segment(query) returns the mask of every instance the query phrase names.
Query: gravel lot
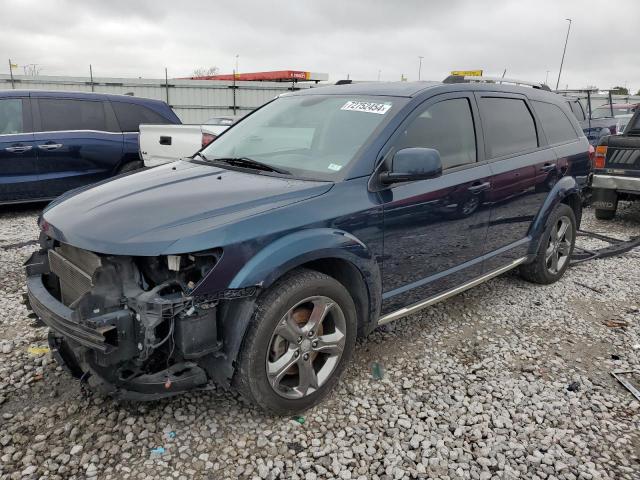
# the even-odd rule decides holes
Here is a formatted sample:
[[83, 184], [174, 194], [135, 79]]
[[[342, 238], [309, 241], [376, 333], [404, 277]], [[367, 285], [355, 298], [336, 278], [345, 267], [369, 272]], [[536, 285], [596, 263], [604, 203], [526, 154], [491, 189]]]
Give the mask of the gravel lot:
[[[322, 405], [306, 413], [303, 421], [270, 417], [244, 404], [235, 394], [222, 391], [199, 392], [155, 403], [128, 405], [88, 394], [47, 355], [28, 348], [46, 345], [46, 328], [34, 328], [20, 299], [24, 290], [22, 263], [35, 248], [37, 208], [0, 209], [0, 478], [300, 478], [383, 479], [424, 478], [640, 479], [640, 403], [610, 376], [610, 370], [640, 366], [640, 249], [621, 257], [591, 262], [572, 268], [559, 284], [543, 287], [527, 284], [511, 273], [378, 331], [359, 343], [354, 362], [336, 392]], [[583, 228], [625, 238], [640, 234], [640, 204], [623, 204], [614, 222], [598, 222], [587, 209]], [[602, 323], [613, 319], [628, 326], [614, 329]]]

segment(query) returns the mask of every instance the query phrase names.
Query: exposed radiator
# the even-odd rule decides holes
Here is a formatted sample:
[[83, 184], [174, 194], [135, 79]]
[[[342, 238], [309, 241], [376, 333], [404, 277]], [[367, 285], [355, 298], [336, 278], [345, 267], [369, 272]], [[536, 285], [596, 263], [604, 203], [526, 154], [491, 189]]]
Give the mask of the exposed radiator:
[[57, 276], [60, 282], [61, 299], [64, 304], [68, 306], [84, 294], [91, 290], [93, 274], [97, 268], [101, 266], [101, 262], [100, 257], [93, 253], [63, 244], [53, 250], [49, 250], [48, 255], [51, 272]]

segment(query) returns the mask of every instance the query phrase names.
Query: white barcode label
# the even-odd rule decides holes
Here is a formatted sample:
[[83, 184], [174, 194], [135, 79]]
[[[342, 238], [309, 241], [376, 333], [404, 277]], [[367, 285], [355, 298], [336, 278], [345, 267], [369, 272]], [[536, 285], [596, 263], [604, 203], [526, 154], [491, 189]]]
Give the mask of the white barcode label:
[[391, 108], [391, 104], [385, 103], [377, 103], [358, 101], [349, 101], [341, 107], [341, 110], [354, 111], [379, 114], [384, 114]]

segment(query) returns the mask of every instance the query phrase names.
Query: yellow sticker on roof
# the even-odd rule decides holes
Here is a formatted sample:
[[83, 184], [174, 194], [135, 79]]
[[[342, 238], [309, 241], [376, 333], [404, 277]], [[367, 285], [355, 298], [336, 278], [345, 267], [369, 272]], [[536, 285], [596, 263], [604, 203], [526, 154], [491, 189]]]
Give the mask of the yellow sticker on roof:
[[368, 113], [381, 114], [385, 114], [391, 107], [391, 103], [378, 103], [358, 101], [349, 101], [341, 107], [341, 110], [352, 111], [356, 111]]

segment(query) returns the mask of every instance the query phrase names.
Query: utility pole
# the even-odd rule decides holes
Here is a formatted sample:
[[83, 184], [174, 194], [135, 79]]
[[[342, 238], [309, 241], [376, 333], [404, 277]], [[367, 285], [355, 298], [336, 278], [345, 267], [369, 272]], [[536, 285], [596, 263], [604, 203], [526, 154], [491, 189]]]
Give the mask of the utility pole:
[[418, 80], [420, 81], [421, 79], [421, 73], [422, 61], [424, 57], [422, 56], [418, 56], [419, 60]]
[[236, 54], [235, 57], [235, 73], [239, 73], [239, 68], [238, 64], [239, 58], [239, 54]]
[[9, 60], [9, 66], [10, 74], [12, 89], [15, 89], [14, 79], [12, 70], [13, 66], [13, 65], [10, 59]]
[[547, 70], [546, 73], [545, 81], [545, 85], [548, 85], [548, 78], [550, 71], [551, 70]]
[[89, 65], [90, 75], [91, 91], [94, 92], [94, 82], [93, 77], [92, 66], [91, 64]]
[[564, 46], [561, 62], [558, 77], [556, 86], [556, 90], [558, 90], [564, 61], [569, 36], [571, 27], [572, 19], [568, 18], [565, 19], [569, 22], [568, 25], [567, 33]]

